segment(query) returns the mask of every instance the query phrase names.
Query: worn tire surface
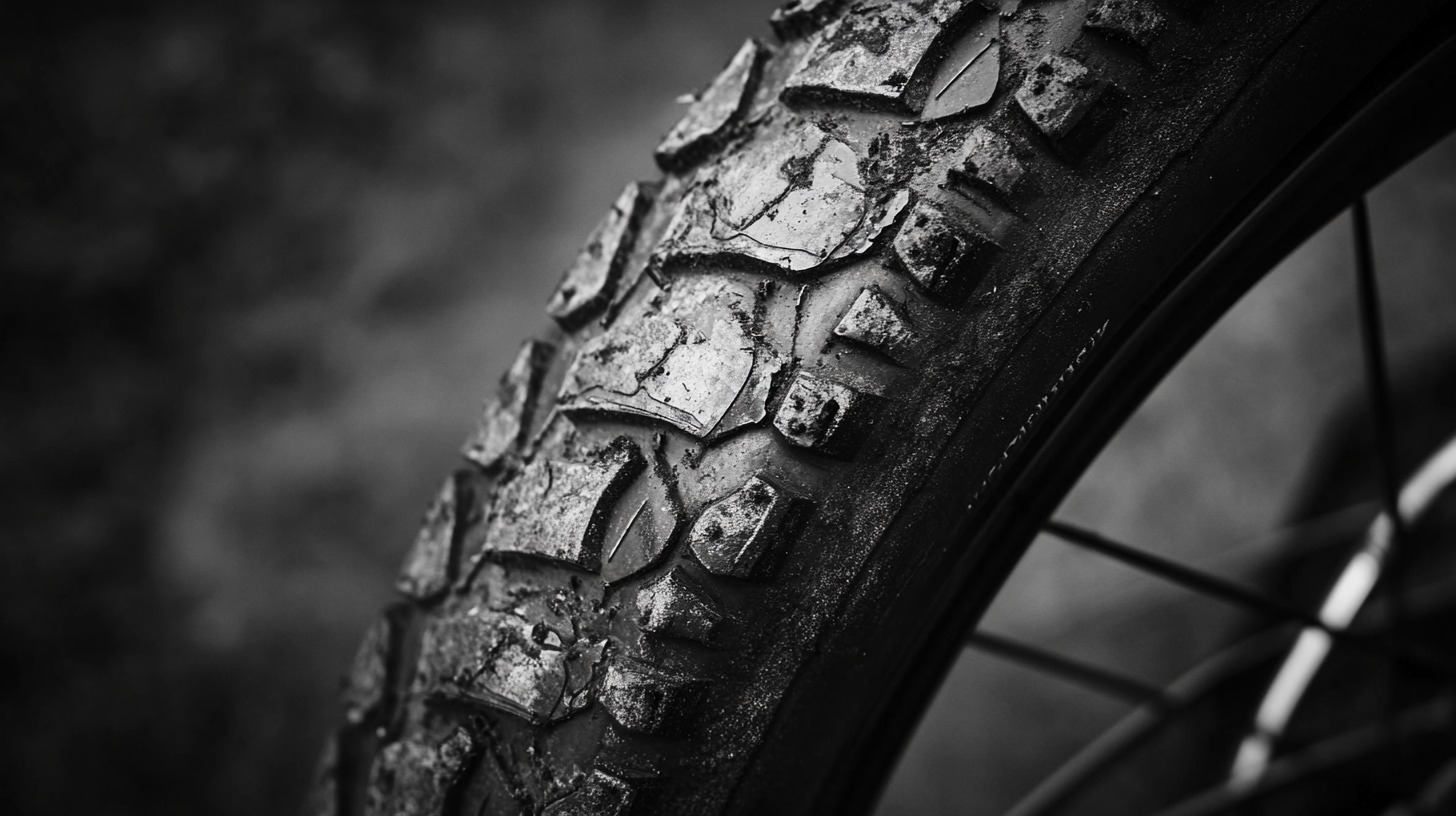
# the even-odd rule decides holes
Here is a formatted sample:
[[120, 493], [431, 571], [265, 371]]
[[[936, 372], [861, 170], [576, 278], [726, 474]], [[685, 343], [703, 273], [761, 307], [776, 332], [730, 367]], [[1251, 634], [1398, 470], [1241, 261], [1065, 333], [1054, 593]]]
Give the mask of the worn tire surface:
[[399, 601], [367, 632], [345, 685], [341, 723], [327, 747], [309, 809], [314, 813], [661, 814], [844, 812], [868, 807], [876, 779], [955, 644], [954, 633], [994, 591], [1017, 544], [978, 536], [1024, 457], [1037, 450], [1058, 405], [1220, 235], [1248, 198], [1276, 180], [1311, 132], [1409, 39], [1450, 17], [1439, 3], [1407, 3], [1398, 11], [1352, 2], [796, 0], [773, 15], [774, 42], [748, 40], [656, 149], [664, 178], [627, 184], [546, 306], [553, 327], [521, 348], [463, 449], [465, 465], [446, 480], [401, 568]]

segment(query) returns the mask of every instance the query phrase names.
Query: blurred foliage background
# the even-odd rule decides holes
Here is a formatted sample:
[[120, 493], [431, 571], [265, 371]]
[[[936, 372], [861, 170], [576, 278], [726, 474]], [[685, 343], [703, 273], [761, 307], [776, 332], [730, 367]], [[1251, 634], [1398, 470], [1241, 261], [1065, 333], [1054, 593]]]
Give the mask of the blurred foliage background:
[[0, 10], [0, 209], [0, 357], [3, 361], [0, 462], [0, 646], [5, 658], [0, 810], [7, 813], [293, 813], [334, 706], [334, 688], [363, 627], [389, 597], [393, 572], [424, 506], [517, 342], [542, 325], [541, 307], [559, 272], [626, 180], [653, 172], [650, 149], [679, 113], [672, 100], [712, 76], [748, 33], [764, 33], [769, 1], [567, 0], [548, 4], [378, 0], [264, 0], [243, 4], [161, 2], [6, 4]]

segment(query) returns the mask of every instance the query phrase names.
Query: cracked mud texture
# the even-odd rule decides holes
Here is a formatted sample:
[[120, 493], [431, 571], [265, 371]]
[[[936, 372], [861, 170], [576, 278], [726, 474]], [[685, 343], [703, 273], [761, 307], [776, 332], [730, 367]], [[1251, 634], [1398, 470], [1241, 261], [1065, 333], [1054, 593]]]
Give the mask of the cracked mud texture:
[[600, 571], [607, 520], [624, 490], [646, 466], [642, 454], [634, 443], [623, 439], [621, 444], [590, 454], [585, 462], [541, 458], [532, 462], [500, 491], [482, 525], [484, 533], [467, 539], [477, 558], [499, 555], [527, 555], [564, 563], [592, 573]]
[[584, 343], [567, 372], [559, 393], [560, 409], [569, 413], [616, 414], [662, 421], [697, 438], [711, 439], [763, 419], [770, 381], [780, 365], [769, 350], [760, 348], [754, 323], [758, 294], [749, 286], [717, 278], [689, 278], [676, 284], [658, 312], [624, 315], [610, 330]]
[[789, 78], [783, 94], [787, 100], [815, 100], [883, 107], [899, 111], [915, 111], [923, 103], [926, 56], [951, 21], [967, 8], [976, 5], [970, 0], [949, 0], [869, 2], [862, 0], [851, 5], [847, 13], [826, 28]]
[[564, 588], [521, 577], [494, 563], [483, 566], [469, 595], [447, 601], [446, 609], [428, 623], [421, 640], [421, 656], [414, 684], [416, 692], [447, 699], [475, 702], [536, 723], [559, 721], [583, 709], [591, 700], [591, 689], [606, 647], [605, 627], [614, 610], [603, 609], [600, 596], [579, 584]]
[[[791, 115], [781, 115], [774, 137], [760, 139], [700, 171], [681, 202], [654, 257], [667, 269], [714, 263], [743, 266], [797, 277], [866, 251], [908, 202], [905, 193], [871, 195], [861, 175], [857, 156], [849, 146], [812, 123]], [[777, 172], [765, 173], [763, 168], [777, 168]]]

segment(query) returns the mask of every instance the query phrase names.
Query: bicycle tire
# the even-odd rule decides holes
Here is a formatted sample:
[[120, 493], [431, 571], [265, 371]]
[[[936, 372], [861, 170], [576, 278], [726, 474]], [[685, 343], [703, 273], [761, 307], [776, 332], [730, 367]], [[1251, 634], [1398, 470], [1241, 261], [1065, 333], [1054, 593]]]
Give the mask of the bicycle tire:
[[[330, 739], [309, 806], [314, 813], [837, 813], [863, 810], [967, 627], [991, 599], [1042, 517], [1160, 371], [1286, 248], [1375, 178], [1452, 126], [1450, 105], [1422, 105], [1418, 69], [1450, 78], [1456, 17], [1443, 2], [1412, 2], [1393, 12], [1346, 0], [1274, 4], [1119, 0], [1032, 2], [795, 0], [774, 14], [775, 45], [749, 40], [657, 148], [664, 179], [628, 185], [546, 306], [556, 325], [522, 347], [404, 561], [398, 602], [368, 632], [345, 684], [343, 722]], [[1394, 129], [1376, 156], [1357, 152], [1382, 124]]]

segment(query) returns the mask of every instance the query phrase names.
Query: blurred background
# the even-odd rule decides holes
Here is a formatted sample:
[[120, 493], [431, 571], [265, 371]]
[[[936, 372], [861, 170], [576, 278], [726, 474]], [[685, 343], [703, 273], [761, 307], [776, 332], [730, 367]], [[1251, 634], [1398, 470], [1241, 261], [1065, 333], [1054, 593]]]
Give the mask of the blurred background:
[[[97, 8], [65, 3], [0, 7], [0, 352], [6, 384], [0, 391], [0, 652], [4, 658], [0, 813], [292, 813], [334, 710], [334, 690], [364, 626], [390, 597], [392, 576], [422, 510], [518, 341], [544, 324], [541, 308], [559, 273], [626, 180], [654, 175], [649, 151], [681, 112], [671, 100], [710, 79], [746, 35], [765, 36], [770, 0], [560, 0], [549, 4], [379, 0], [258, 0], [247, 5], [136, 1]], [[1235, 404], [1291, 381], [1312, 400], [1358, 381], [1357, 344], [1342, 311], [1349, 302], [1318, 273], [1345, 260], [1338, 236], [1307, 255], [1282, 293], [1257, 302], [1196, 377], [1161, 389], [1133, 439], [1100, 464], [1103, 487], [1083, 487], [1073, 502], [1078, 519], [1214, 547], [1277, 518], [1314, 426], [1299, 406], [1265, 418]], [[966, 738], [1003, 729], [1044, 700], [1013, 677], [968, 661], [956, 673], [973, 677], [939, 702], [883, 806], [887, 812], [955, 812], [1006, 778], [995, 769], [1040, 751], [1037, 735], [991, 751]], [[1069, 555], [1036, 559], [1025, 597], [994, 620], [1035, 637], [1117, 648], [1121, 635], [1066, 629], [1067, 617], [1108, 597], [1141, 597], [1120, 577], [1097, 578]], [[1377, 213], [1378, 227], [1416, 232], [1456, 213], [1449, 148]], [[1348, 344], [1349, 351], [1268, 363], [1287, 328]], [[1172, 631], [1139, 657], [1155, 669], [1200, 648]], [[1391, 242], [1433, 271], [1447, 258], [1440, 237]], [[1211, 487], [1192, 479], [1217, 464], [1235, 474]], [[1219, 410], [1206, 428], [1185, 409], [1213, 401]], [[1206, 505], [1221, 521], [1194, 526], [1192, 511]], [[1237, 474], [1243, 466], [1267, 473], [1268, 483]], [[1161, 490], [1125, 497], [1140, 480]]]
[[764, 34], [771, 3], [645, 0], [506, 3], [261, 0], [249, 3], [4, 4], [0, 14], [2, 365], [0, 465], [0, 654], [5, 655], [0, 813], [293, 813], [335, 706], [334, 691], [363, 627], [390, 597], [394, 572], [422, 511], [518, 342], [544, 325], [543, 305], [559, 274], [626, 181], [655, 173], [650, 150], [681, 113], [673, 99], [712, 77], [748, 34]]

